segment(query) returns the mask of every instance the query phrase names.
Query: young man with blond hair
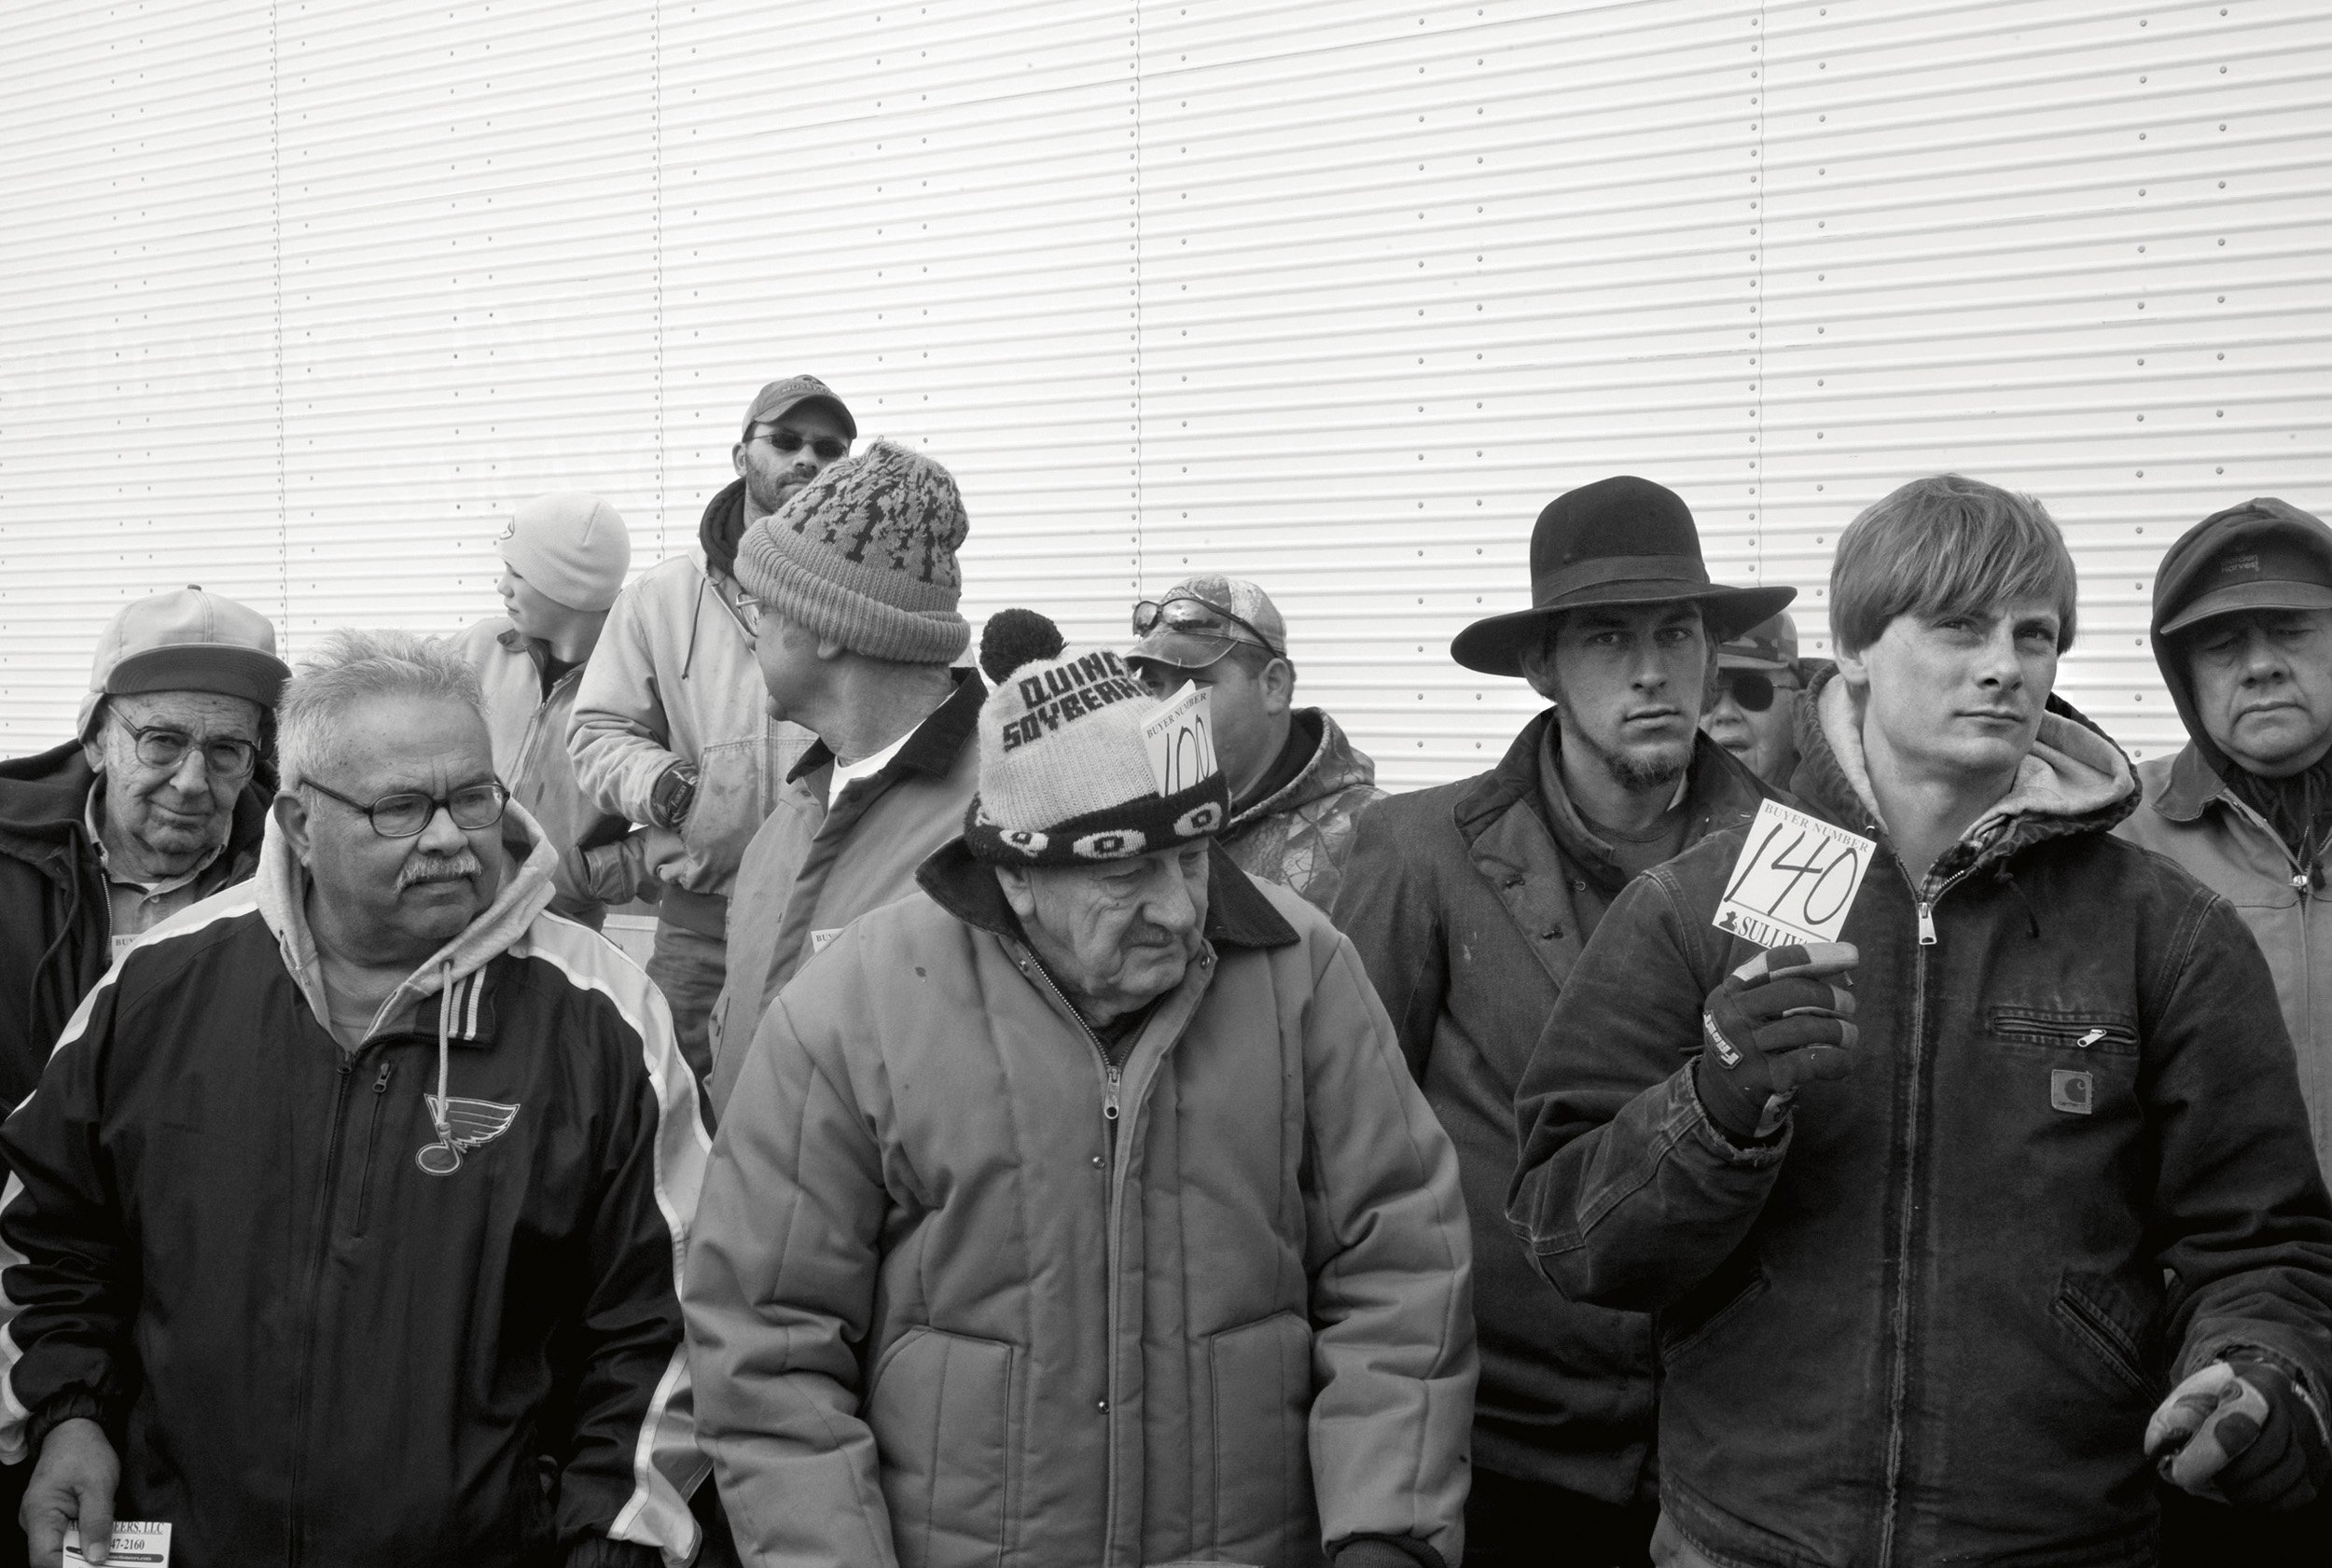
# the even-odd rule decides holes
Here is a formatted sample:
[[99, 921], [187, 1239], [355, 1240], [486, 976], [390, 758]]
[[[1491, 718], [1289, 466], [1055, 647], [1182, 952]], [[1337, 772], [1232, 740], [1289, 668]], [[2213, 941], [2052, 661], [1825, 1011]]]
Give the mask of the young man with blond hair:
[[1841, 538], [1830, 582], [1839, 669], [1816, 683], [1794, 789], [1819, 816], [1878, 842], [1835, 943], [1762, 951], [1712, 923], [1748, 835], [1722, 832], [1632, 883], [1605, 918], [1554, 1008], [1517, 1097], [1521, 1159], [1509, 1212], [1540, 1270], [1573, 1299], [1652, 1311], [1661, 1351], [1661, 1504], [1655, 1563], [1741, 1565], [2152, 1561], [2155, 1463], [2178, 1485], [2255, 1507], [2303, 1504], [2332, 1470], [2324, 1416], [2332, 1383], [2332, 1206], [2314, 1164], [2288, 1040], [2265, 964], [2230, 907], [2175, 867], [2109, 834], [2138, 799], [2122, 753], [2051, 691], [2075, 625], [2075, 573], [2055, 524], [2033, 499], [1949, 475], [1909, 483], [1861, 515]]

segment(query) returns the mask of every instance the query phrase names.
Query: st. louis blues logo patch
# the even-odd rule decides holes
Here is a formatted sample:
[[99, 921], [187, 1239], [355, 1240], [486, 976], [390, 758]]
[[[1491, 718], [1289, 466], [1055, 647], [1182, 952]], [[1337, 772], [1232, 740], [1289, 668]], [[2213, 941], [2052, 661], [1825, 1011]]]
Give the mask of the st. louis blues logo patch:
[[452, 1096], [442, 1101], [436, 1095], [423, 1096], [439, 1136], [437, 1141], [416, 1151], [416, 1162], [423, 1171], [433, 1175], [449, 1175], [460, 1167], [463, 1156], [499, 1136], [509, 1129], [521, 1106]]

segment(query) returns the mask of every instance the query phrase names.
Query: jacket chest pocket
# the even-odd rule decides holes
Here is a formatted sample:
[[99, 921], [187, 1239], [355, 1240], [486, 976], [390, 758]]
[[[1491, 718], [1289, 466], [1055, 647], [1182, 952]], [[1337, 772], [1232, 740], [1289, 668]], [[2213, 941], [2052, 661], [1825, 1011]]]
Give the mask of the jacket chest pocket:
[[2011, 1059], [2010, 1090], [2057, 1117], [2092, 1117], [2112, 1110], [2135, 1110], [2135, 1088], [2140, 1063], [2140, 1042], [2131, 1018], [2103, 1007], [2064, 1009], [2006, 1006], [1992, 1008], [1987, 1018], [1987, 1042]]

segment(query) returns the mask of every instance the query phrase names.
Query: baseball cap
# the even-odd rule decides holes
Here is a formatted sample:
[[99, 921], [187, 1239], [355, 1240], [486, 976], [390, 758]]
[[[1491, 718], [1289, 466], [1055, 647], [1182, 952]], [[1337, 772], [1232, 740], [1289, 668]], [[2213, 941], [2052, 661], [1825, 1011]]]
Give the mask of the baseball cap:
[[2199, 570], [2195, 586], [2200, 590], [2158, 629], [2167, 636], [2216, 616], [2247, 609], [2301, 609], [2332, 608], [2332, 562], [2283, 526], [2270, 526], [2242, 531]]
[[78, 731], [85, 740], [104, 697], [158, 691], [195, 690], [242, 697], [271, 710], [291, 671], [275, 654], [275, 631], [267, 617], [239, 603], [194, 586], [134, 601], [118, 611], [99, 640], [90, 689], [80, 707]]
[[1252, 581], [1211, 574], [1192, 576], [1176, 584], [1157, 600], [1143, 600], [1133, 607], [1132, 629], [1140, 639], [1125, 657], [1136, 659], [1149, 659], [1185, 669], [1204, 669], [1241, 645], [1258, 646], [1274, 657], [1286, 658], [1284, 621], [1268, 595]]
[[1779, 612], [1720, 645], [1718, 651], [1719, 669], [1736, 669], [1793, 673], [1797, 670], [1798, 643], [1793, 618], [1785, 612]]
[[847, 407], [819, 378], [808, 375], [796, 375], [767, 383], [754, 398], [745, 417], [742, 434], [749, 437], [756, 423], [775, 422], [804, 403], [820, 403], [840, 421], [846, 437], [854, 440], [858, 434], [854, 420]]

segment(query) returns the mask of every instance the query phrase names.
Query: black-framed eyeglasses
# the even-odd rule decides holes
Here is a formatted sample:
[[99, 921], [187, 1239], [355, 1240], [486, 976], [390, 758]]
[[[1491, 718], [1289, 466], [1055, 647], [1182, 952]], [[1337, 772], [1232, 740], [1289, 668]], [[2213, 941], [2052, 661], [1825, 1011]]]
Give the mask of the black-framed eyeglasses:
[[1768, 675], [1755, 671], [1732, 670], [1720, 672], [1720, 680], [1726, 691], [1740, 708], [1748, 713], [1763, 713], [1771, 707], [1778, 690], [1798, 690], [1795, 683], [1778, 684]]
[[[1131, 628], [1136, 636], [1146, 636], [1163, 621], [1170, 631], [1250, 641], [1276, 658], [1284, 658], [1284, 652], [1250, 623], [1236, 615], [1202, 600], [1186, 596], [1176, 596], [1164, 602], [1143, 600], [1132, 608]], [[1236, 637], [1224, 624], [1247, 633], [1244, 638]]]
[[789, 456], [798, 452], [806, 444], [821, 463], [832, 463], [849, 453], [849, 442], [833, 437], [806, 437], [789, 428], [778, 427], [773, 429], [757, 432], [748, 438], [748, 442], [767, 440], [779, 453]]
[[509, 794], [497, 781], [464, 786], [440, 798], [419, 792], [399, 792], [381, 797], [368, 805], [310, 779], [299, 779], [298, 787], [310, 788], [368, 817], [376, 834], [388, 840], [418, 837], [442, 808], [459, 829], [473, 830], [487, 827], [501, 820]]
[[117, 715], [118, 722], [133, 738], [136, 757], [146, 766], [175, 770], [189, 751], [199, 749], [208, 771], [220, 778], [230, 780], [247, 776], [255, 768], [258, 748], [250, 741], [223, 737], [206, 740], [198, 749], [192, 736], [168, 727], [132, 725]]

